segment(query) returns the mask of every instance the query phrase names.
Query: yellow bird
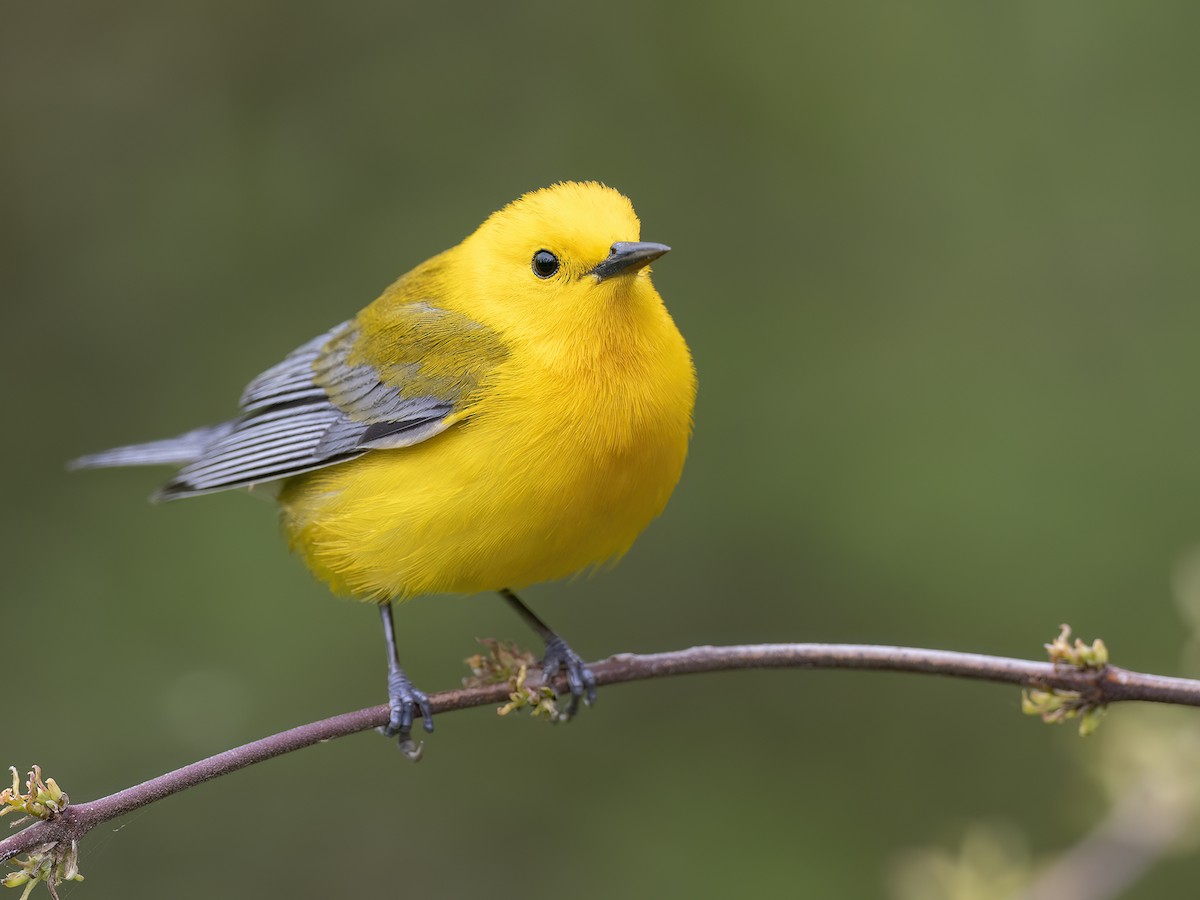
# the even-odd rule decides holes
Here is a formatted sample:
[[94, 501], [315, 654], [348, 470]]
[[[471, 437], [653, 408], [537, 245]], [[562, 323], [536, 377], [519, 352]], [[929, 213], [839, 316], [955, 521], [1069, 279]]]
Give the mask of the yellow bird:
[[496, 212], [463, 242], [414, 268], [356, 316], [307, 343], [252, 381], [243, 393], [238, 418], [171, 439], [116, 449], [80, 458], [77, 467], [177, 464], [183, 468], [156, 496], [171, 499], [278, 481], [283, 528], [308, 567], [338, 594], [375, 602], [380, 606], [388, 650], [389, 735], [399, 735], [402, 749], [416, 756], [410, 733], [417, 711], [432, 732], [428, 702], [399, 665], [391, 604], [420, 594], [499, 592], [545, 640], [545, 676], [566, 670], [574, 714], [582, 696], [594, 701], [596, 680], [576, 653], [519, 600], [513, 589], [565, 576], [621, 556], [665, 505], [680, 477], [691, 431], [697, 380], [689, 350], [651, 282], [648, 264], [670, 250], [664, 244], [640, 242], [640, 223], [627, 197], [599, 183], [561, 183], [523, 196]]

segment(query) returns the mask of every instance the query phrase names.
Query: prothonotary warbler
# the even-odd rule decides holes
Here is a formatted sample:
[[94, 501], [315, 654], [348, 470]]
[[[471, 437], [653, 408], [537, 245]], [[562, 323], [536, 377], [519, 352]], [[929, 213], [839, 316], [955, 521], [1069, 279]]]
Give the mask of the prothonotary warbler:
[[77, 467], [173, 464], [183, 467], [155, 496], [172, 499], [278, 481], [283, 526], [291, 545], [335, 593], [379, 604], [387, 645], [390, 721], [386, 729], [409, 755], [420, 755], [409, 735], [417, 713], [431, 732], [429, 702], [399, 666], [391, 604], [421, 594], [499, 592], [545, 640], [544, 672], [548, 678], [565, 669], [575, 713], [581, 698], [595, 699], [595, 679], [576, 652], [513, 594], [515, 588], [565, 576], [621, 556], [665, 505], [681, 475], [691, 433], [696, 380], [690, 352], [651, 282], [649, 264], [670, 250], [665, 244], [641, 242], [639, 221], [627, 197], [598, 183], [561, 183], [523, 196], [496, 212], [460, 244], [418, 265], [352, 318], [305, 344], [252, 381], [243, 393], [237, 418], [171, 439], [120, 448], [77, 459]]

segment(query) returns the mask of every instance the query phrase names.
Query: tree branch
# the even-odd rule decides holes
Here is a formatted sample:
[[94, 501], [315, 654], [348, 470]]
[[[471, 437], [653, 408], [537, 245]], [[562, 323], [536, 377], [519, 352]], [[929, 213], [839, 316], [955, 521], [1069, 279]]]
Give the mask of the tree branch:
[[[1085, 703], [1097, 706], [1124, 701], [1143, 701], [1200, 706], [1200, 681], [1140, 673], [1111, 666], [1090, 670], [1033, 661], [949, 651], [883, 646], [809, 643], [698, 647], [656, 654], [620, 654], [591, 666], [599, 685], [603, 685], [679, 675], [740, 669], [792, 668], [809, 669], [862, 669], [913, 672], [1019, 685], [1039, 689], [1077, 692]], [[218, 754], [95, 801], [70, 805], [54, 819], [38, 822], [0, 842], [0, 863], [42, 845], [76, 841], [97, 825], [208, 780], [320, 742], [381, 726], [389, 722], [388, 706], [379, 705], [300, 726]], [[443, 692], [429, 697], [434, 714], [509, 701], [511, 686], [499, 684]], [[553, 685], [559, 694], [566, 693], [565, 677]]]

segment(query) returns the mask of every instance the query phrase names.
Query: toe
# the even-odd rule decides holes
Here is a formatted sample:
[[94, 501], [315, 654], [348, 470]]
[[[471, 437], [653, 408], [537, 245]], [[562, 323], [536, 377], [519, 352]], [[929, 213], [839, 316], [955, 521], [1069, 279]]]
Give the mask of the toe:
[[596, 703], [597, 696], [597, 682], [596, 677], [590, 668], [585, 665], [581, 665], [582, 680], [586, 691], [586, 697], [585, 702], [590, 706]]
[[572, 697], [577, 699], [583, 696], [584, 689], [584, 685], [582, 673], [583, 667], [577, 657], [568, 663], [566, 672], [567, 676], [568, 686]]
[[420, 711], [425, 732], [430, 733], [434, 732], [434, 726], [432, 710], [427, 696], [422, 692], [418, 691], [414, 691], [414, 699], [417, 707]]
[[556, 636], [547, 643], [546, 652], [542, 665], [543, 678], [546, 683], [552, 682], [560, 671], [565, 671], [567, 683], [571, 698], [566, 714], [567, 718], [573, 717], [577, 712], [582, 700], [590, 705], [596, 701], [596, 679], [593, 673], [567, 643]]
[[415, 689], [405, 676], [394, 673], [389, 679], [389, 702], [390, 714], [388, 724], [381, 730], [388, 736], [400, 736], [403, 743], [408, 741], [415, 718], [420, 714], [425, 732], [433, 732], [433, 721], [432, 710], [427, 696], [422, 692]]

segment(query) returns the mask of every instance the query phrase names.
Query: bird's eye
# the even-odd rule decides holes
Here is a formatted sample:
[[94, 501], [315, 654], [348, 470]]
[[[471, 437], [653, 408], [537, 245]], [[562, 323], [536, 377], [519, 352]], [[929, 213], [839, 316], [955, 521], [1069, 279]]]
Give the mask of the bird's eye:
[[559, 260], [554, 254], [547, 250], [542, 249], [535, 253], [532, 260], [532, 267], [535, 274], [540, 278], [544, 279], [553, 276], [559, 269], [560, 265]]

